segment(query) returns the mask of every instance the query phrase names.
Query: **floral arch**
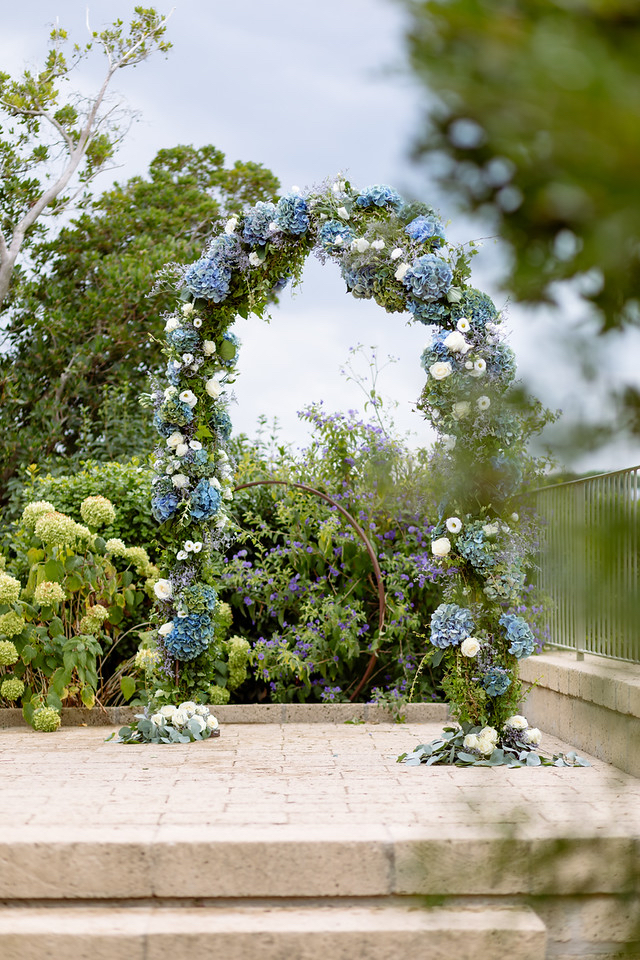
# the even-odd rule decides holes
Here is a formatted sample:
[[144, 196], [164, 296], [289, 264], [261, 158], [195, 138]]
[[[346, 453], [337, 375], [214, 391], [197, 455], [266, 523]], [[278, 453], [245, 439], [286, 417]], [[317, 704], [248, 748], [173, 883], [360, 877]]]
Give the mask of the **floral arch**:
[[499, 735], [506, 738], [521, 695], [517, 662], [534, 651], [534, 635], [518, 611], [525, 585], [525, 571], [533, 521], [523, 502], [523, 488], [537, 467], [525, 450], [528, 436], [543, 425], [546, 416], [538, 404], [518, 405], [514, 400], [515, 357], [504, 338], [502, 318], [490, 298], [469, 284], [471, 251], [447, 243], [443, 224], [429, 205], [407, 202], [391, 187], [377, 184], [361, 191], [339, 178], [306, 194], [294, 191], [274, 203], [260, 201], [239, 216], [218, 223], [202, 258], [183, 268], [175, 268], [178, 306], [165, 322], [166, 387], [154, 390], [155, 424], [162, 439], [155, 456], [153, 511], [166, 543], [163, 578], [156, 584], [158, 641], [169, 663], [191, 662], [215, 647], [216, 592], [212, 574], [217, 554], [234, 534], [227, 506], [233, 495], [234, 466], [227, 449], [231, 428], [227, 387], [233, 382], [239, 344], [231, 328], [236, 316], [263, 315], [281, 288], [298, 281], [309, 253], [338, 264], [347, 289], [354, 297], [373, 299], [389, 313], [407, 314], [432, 329], [432, 342], [420, 358], [427, 377], [418, 406], [439, 433], [432, 462], [441, 490], [440, 516], [432, 533], [432, 552], [448, 572], [442, 601], [432, 617], [428, 656], [445, 662], [445, 687], [455, 714], [481, 743], [469, 742], [470, 761], [491, 754]]

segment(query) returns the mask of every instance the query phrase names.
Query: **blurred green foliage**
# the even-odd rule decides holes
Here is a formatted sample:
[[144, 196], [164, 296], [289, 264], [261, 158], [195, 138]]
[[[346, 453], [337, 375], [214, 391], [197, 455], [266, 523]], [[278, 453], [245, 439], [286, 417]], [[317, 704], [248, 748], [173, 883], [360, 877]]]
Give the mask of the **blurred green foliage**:
[[415, 144], [415, 153], [440, 184], [458, 199], [463, 210], [480, 213], [509, 245], [510, 261], [504, 286], [521, 301], [538, 302], [551, 299], [550, 284], [589, 275], [582, 287], [583, 295], [596, 307], [603, 330], [640, 322], [637, 275], [640, 257], [640, 209], [636, 162], [640, 149], [640, 7], [632, 0], [543, 0], [523, 4], [512, 0], [401, 0], [409, 12], [408, 41], [410, 68], [430, 94], [425, 127]]

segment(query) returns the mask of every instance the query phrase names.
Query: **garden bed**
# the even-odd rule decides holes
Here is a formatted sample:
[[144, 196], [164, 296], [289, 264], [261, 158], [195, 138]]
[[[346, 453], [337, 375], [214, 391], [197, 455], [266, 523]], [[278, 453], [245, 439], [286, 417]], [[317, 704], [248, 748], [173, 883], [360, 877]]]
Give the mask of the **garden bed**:
[[[373, 704], [237, 704], [209, 707], [222, 725], [229, 723], [374, 723], [407, 721], [412, 723], [443, 722], [448, 718], [448, 706], [443, 703], [416, 703], [407, 705], [399, 712], [385, 705]], [[62, 708], [62, 726], [117, 726], [131, 723], [135, 715], [142, 708], [124, 707], [95, 708], [90, 710], [83, 708]], [[0, 728], [5, 728], [26, 725], [21, 710], [17, 708], [0, 709]]]

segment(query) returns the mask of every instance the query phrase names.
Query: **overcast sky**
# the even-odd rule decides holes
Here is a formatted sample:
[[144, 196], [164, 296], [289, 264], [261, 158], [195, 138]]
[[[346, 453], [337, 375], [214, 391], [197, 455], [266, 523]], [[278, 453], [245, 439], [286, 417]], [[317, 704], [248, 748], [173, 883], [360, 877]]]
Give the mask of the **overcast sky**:
[[[113, 180], [145, 173], [157, 150], [181, 143], [212, 144], [224, 151], [230, 164], [237, 159], [260, 162], [276, 173], [284, 188], [310, 186], [343, 171], [358, 186], [387, 182], [403, 193], [430, 202], [450, 224], [449, 236], [461, 242], [482, 235], [482, 229], [458, 217], [449, 198], [439, 196], [409, 159], [412, 137], [418, 128], [424, 95], [403, 72], [403, 10], [391, 0], [325, 0], [320, 4], [293, 0], [177, 0], [167, 33], [174, 47], [165, 59], [160, 55], [118, 76], [113, 86], [139, 115], [118, 156], [119, 168], [96, 179], [94, 190], [106, 189]], [[397, 402], [397, 427], [413, 434], [413, 443], [428, 443], [433, 435], [413, 407], [424, 380], [418, 358], [429, 336], [425, 327], [406, 325], [402, 317], [386, 314], [377, 304], [348, 297], [335, 265], [322, 266], [312, 258], [308, 263], [304, 284], [293, 298], [286, 292], [269, 326], [253, 318], [235, 325], [243, 343], [233, 419], [235, 428], [253, 435], [259, 414], [279, 418], [283, 439], [303, 443], [307, 432], [295, 413], [311, 401], [323, 400], [329, 411], [361, 407], [360, 392], [339, 375], [351, 345], [375, 346], [382, 363], [389, 354], [399, 359], [383, 372], [379, 389]], [[596, 415], [603, 402], [597, 380], [586, 391], [577, 378], [578, 333], [569, 351], [560, 333], [571, 323], [568, 307], [542, 316], [508, 307], [508, 322], [521, 373], [547, 406]], [[58, 19], [76, 41], [85, 40], [86, 5], [78, 0], [31, 0], [3, 7], [0, 52], [2, 69], [15, 74], [28, 62], [36, 63], [46, 47], [47, 25]], [[639, 337], [633, 337], [623, 350], [614, 342], [601, 350], [602, 384], [613, 375], [638, 380]], [[493, 294], [502, 261], [498, 244], [488, 240], [474, 263], [474, 284]], [[614, 448], [583, 458], [578, 467], [604, 470], [640, 463], [640, 450], [619, 443]], [[128, 21], [135, 4], [116, 0], [96, 0], [89, 4], [89, 20], [94, 30], [119, 17]], [[87, 88], [99, 75], [84, 71], [77, 80]], [[503, 295], [495, 296], [499, 308], [505, 306]]]

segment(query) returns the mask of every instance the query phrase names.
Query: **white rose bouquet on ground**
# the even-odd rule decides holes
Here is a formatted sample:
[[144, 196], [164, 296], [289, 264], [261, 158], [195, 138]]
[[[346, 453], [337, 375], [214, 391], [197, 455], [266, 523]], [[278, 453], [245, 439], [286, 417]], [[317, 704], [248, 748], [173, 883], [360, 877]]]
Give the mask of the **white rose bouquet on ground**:
[[[187, 743], [219, 736], [220, 732], [218, 721], [207, 706], [188, 701], [177, 706], [167, 705], [160, 708], [158, 712], [151, 714], [148, 710], [135, 716], [136, 723], [121, 728], [117, 735], [117, 742], [126, 743]], [[107, 740], [115, 738], [117, 734], [113, 733]]]

